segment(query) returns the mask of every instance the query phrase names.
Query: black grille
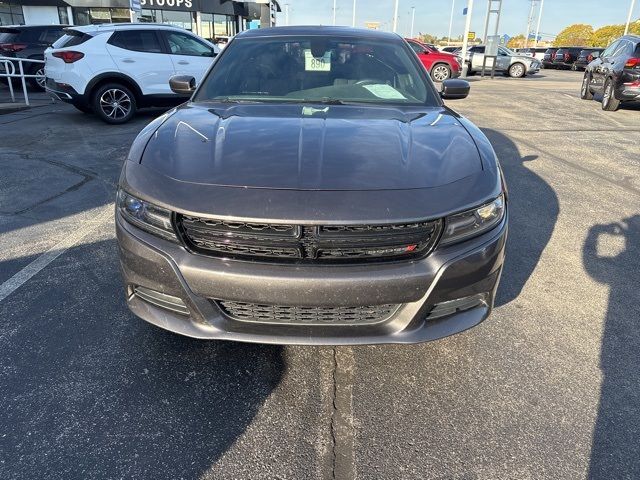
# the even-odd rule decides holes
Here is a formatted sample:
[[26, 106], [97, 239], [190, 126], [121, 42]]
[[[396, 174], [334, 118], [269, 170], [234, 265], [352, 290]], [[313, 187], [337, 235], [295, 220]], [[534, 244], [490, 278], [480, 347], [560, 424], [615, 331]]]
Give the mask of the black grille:
[[175, 222], [186, 246], [199, 253], [215, 256], [278, 262], [329, 263], [349, 263], [409, 258], [426, 255], [432, 250], [439, 236], [443, 224], [440, 220], [409, 223], [381, 225], [335, 225], [314, 226], [226, 221], [178, 215]]
[[345, 307], [312, 307], [269, 305], [230, 301], [215, 301], [224, 313], [233, 319], [258, 323], [269, 323], [307, 325], [362, 325], [379, 323], [391, 318], [400, 305], [388, 305]]

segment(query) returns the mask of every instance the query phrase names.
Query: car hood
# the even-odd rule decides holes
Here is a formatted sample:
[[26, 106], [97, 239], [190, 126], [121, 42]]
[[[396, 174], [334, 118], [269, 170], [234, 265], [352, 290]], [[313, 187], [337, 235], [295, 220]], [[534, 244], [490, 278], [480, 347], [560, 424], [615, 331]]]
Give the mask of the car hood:
[[183, 106], [165, 120], [150, 138], [141, 160], [142, 165], [170, 178], [183, 182], [231, 187], [304, 190], [389, 190], [425, 188], [445, 185], [482, 171], [482, 164], [478, 150], [472, 138], [456, 116], [445, 108], [407, 108], [340, 105], [202, 104], [190, 103]]

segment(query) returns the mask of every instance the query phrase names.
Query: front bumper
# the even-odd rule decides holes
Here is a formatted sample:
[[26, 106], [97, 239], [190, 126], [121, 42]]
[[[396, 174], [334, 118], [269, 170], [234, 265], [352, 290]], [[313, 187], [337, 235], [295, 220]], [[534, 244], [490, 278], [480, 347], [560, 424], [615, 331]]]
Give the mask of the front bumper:
[[[116, 228], [128, 306], [139, 317], [162, 328], [194, 338], [280, 344], [333, 345], [399, 343], [416, 343], [439, 339], [471, 328], [486, 319], [491, 311], [502, 268], [507, 231], [507, 218], [495, 229], [477, 238], [458, 244], [437, 249], [429, 256], [419, 260], [381, 264], [329, 266], [278, 265], [214, 258], [192, 254], [181, 246], [148, 234], [128, 224], [117, 213]], [[365, 325], [298, 325], [249, 322], [229, 318], [213, 299], [261, 304], [328, 307], [401, 304], [396, 313], [381, 323]], [[133, 292], [137, 286], [180, 298], [189, 310], [188, 316], [150, 303]], [[444, 302], [482, 295], [483, 300], [472, 308], [434, 319], [428, 318], [433, 307]]]

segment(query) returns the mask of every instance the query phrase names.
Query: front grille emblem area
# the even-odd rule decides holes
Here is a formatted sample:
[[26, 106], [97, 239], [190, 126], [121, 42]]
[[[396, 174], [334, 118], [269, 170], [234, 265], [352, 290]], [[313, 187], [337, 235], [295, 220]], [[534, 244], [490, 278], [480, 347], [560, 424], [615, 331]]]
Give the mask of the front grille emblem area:
[[409, 258], [426, 255], [434, 248], [442, 229], [442, 220], [382, 225], [331, 225], [323, 226], [259, 223], [228, 221], [181, 215], [177, 215], [175, 220], [178, 231], [186, 247], [198, 253], [212, 256], [288, 263], [352, 263]]

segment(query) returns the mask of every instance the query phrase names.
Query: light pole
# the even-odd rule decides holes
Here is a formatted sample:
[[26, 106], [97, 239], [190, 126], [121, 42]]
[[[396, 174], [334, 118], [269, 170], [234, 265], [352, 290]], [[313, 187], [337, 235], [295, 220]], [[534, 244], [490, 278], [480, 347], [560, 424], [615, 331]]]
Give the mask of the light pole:
[[352, 21], [352, 27], [355, 27], [356, 23], [356, 4], [357, 0], [353, 0], [353, 4]]
[[541, 0], [540, 8], [539, 10], [537, 24], [534, 42], [534, 48], [537, 47], [538, 40], [541, 23], [542, 14], [543, 12], [544, 0]]
[[628, 33], [631, 20], [634, 7], [635, 3], [635, 0], [631, 0], [631, 3], [625, 28], [625, 30], [624, 34], [627, 35]]
[[335, 27], [336, 23], [336, 0], [333, 0], [333, 24]]
[[397, 32], [398, 15], [399, 1], [400, 0], [395, 0], [395, 5], [393, 21], [393, 31], [394, 33]]
[[467, 76], [468, 67], [467, 62], [467, 58], [468, 38], [470, 29], [472, 13], [473, 5], [473, 0], [468, 0], [467, 7], [467, 15], [465, 25], [461, 55], [463, 59], [463, 67], [462, 76], [465, 77]]
[[455, 0], [452, 0], [452, 5], [451, 10], [449, 27], [448, 36], [448, 45], [452, 44], [451, 43], [451, 38], [452, 26], [454, 11], [455, 4]]
[[414, 36], [414, 31], [415, 13], [415, 6], [413, 6], [412, 9], [411, 30], [410, 28], [410, 38], [413, 38]]
[[285, 25], [288, 26], [289, 26], [289, 6], [291, 6], [287, 3], [286, 5], [285, 3]]
[[533, 15], [535, 0], [530, 0], [531, 2], [531, 6], [530, 11], [528, 16], [527, 27], [525, 34], [524, 44], [524, 48], [527, 48], [528, 44], [528, 39], [531, 28], [531, 24]]

